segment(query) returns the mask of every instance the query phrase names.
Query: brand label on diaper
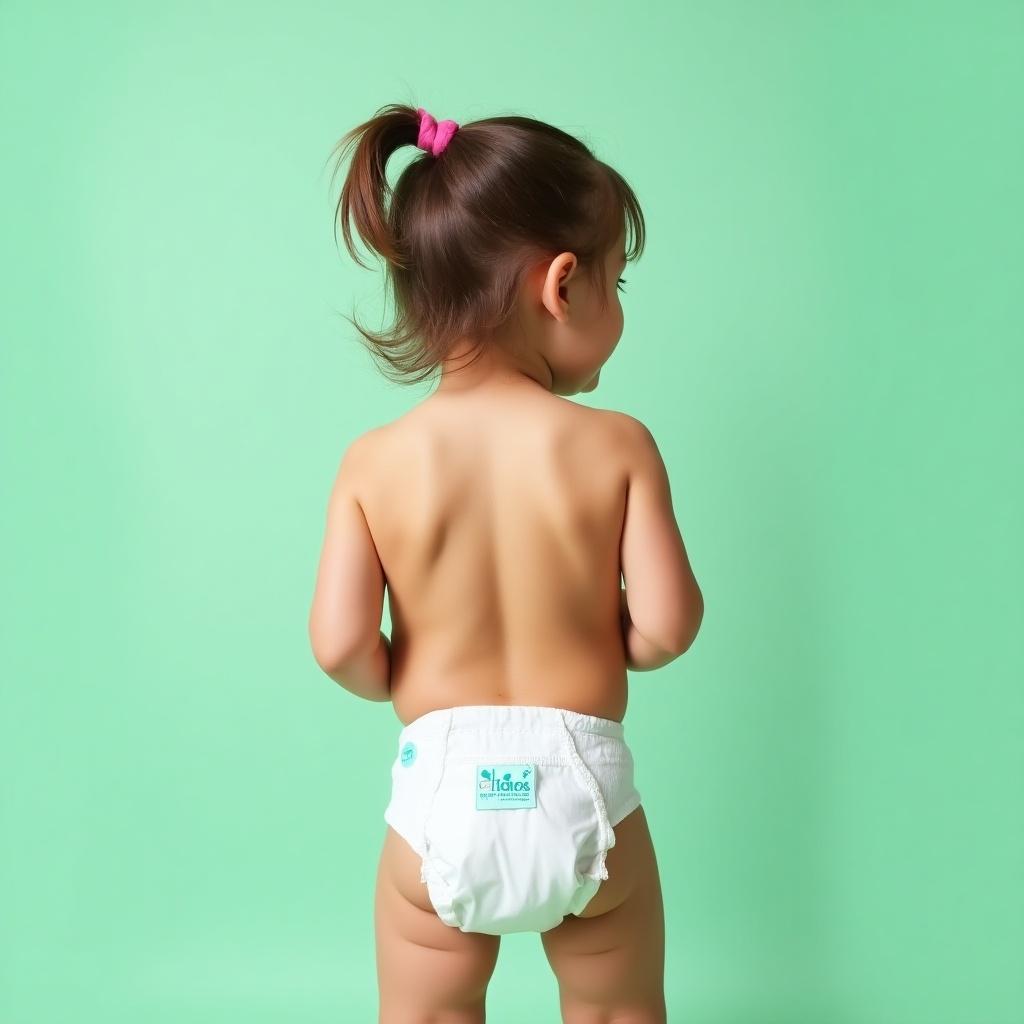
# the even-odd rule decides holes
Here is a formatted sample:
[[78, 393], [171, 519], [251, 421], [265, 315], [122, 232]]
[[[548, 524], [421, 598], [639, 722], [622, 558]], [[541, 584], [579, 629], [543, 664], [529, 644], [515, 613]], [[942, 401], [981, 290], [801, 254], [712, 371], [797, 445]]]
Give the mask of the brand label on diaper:
[[476, 809], [507, 809], [536, 807], [536, 767], [532, 764], [486, 764], [477, 766], [475, 782], [476, 786]]

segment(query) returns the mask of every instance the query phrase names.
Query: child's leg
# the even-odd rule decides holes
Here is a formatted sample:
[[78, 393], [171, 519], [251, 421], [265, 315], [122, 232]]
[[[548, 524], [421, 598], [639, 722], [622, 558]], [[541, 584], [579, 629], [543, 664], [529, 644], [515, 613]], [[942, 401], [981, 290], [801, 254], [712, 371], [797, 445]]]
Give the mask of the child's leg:
[[563, 1021], [570, 1024], [663, 1024], [667, 1020], [664, 993], [664, 915], [658, 866], [642, 805], [615, 826], [616, 844], [608, 851], [606, 865], [610, 874], [580, 916], [567, 916], [560, 925], [541, 934], [544, 950], [558, 980]]
[[377, 875], [375, 913], [377, 968], [380, 998], [379, 1024], [479, 1024], [484, 1021], [485, 993], [496, 963], [500, 940], [498, 936], [463, 932], [440, 921], [430, 903], [426, 887], [420, 880], [420, 858], [389, 825], [386, 832]]

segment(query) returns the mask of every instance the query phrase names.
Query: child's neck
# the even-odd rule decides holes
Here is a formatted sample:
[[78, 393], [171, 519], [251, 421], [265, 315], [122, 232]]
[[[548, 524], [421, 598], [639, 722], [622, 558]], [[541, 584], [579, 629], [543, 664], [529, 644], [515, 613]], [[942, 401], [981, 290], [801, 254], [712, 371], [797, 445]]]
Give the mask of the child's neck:
[[466, 342], [459, 344], [443, 362], [439, 382], [433, 394], [448, 395], [505, 391], [512, 387], [526, 387], [550, 391], [551, 379], [550, 371], [542, 357], [536, 352], [513, 352], [503, 344], [491, 343], [486, 345], [477, 353], [475, 346]]

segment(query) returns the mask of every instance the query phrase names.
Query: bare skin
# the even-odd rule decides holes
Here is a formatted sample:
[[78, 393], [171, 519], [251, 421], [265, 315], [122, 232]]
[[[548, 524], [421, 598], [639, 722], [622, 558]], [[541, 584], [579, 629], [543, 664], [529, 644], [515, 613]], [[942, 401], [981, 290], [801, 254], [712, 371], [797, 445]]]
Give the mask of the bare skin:
[[[611, 291], [603, 305], [569, 252], [538, 266], [524, 284], [520, 308], [508, 335], [468, 364], [469, 345], [445, 362], [436, 392], [399, 419], [362, 435], [347, 451], [335, 483], [310, 621], [310, 636], [317, 662], [340, 685], [370, 700], [390, 700], [403, 724], [437, 708], [475, 704], [545, 704], [621, 721], [627, 706], [627, 671], [660, 667], [686, 651], [698, 631], [704, 607], [675, 519], [664, 466], [647, 429], [627, 414], [582, 406], [564, 396], [592, 390], [622, 331], [622, 315], [614, 287], [623, 262], [621, 243], [606, 258]], [[606, 858], [609, 876], [585, 909], [542, 935], [543, 947], [559, 982], [562, 1017], [569, 1024], [648, 1024], [664, 1021], [664, 924], [660, 880], [645, 811], [641, 806], [615, 826], [617, 842]], [[483, 1021], [486, 990], [498, 956], [499, 937], [450, 929], [433, 912], [415, 852], [387, 826], [377, 875], [375, 920], [381, 1024], [476, 1024]], [[379, 630], [385, 588], [393, 625], [390, 639]]]

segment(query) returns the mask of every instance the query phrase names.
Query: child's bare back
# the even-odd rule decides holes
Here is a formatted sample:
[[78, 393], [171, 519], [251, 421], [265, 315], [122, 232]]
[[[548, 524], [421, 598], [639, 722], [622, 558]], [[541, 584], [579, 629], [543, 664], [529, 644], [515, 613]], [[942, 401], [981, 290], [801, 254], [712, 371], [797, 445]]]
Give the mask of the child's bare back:
[[620, 547], [630, 467], [631, 425], [620, 413], [587, 408], [526, 383], [484, 389], [482, 394], [434, 394], [402, 418], [365, 436], [359, 461], [359, 496], [387, 581], [391, 619], [391, 700], [404, 724], [435, 708], [472, 704], [536, 704], [563, 707], [619, 721], [628, 702], [625, 655], [620, 629]]
[[[664, 919], [658, 867], [624, 729], [628, 670], [656, 669], [687, 651], [700, 626], [704, 605], [674, 514], [667, 472], [651, 432], [630, 414], [579, 405], [563, 396], [592, 391], [622, 332], [619, 274], [627, 261], [625, 217], [642, 238], [642, 217], [629, 186], [576, 140], [540, 122], [512, 117], [473, 122], [447, 151], [458, 126], [396, 104], [348, 134], [358, 149], [338, 207], [348, 247], [350, 217], [369, 247], [385, 258], [398, 294], [399, 317], [393, 330], [377, 335], [358, 325], [375, 356], [409, 378], [441, 368], [440, 387], [404, 416], [360, 435], [345, 451], [334, 482], [309, 625], [314, 657], [327, 674], [359, 697], [391, 702], [401, 723], [375, 892], [375, 923], [381, 1024], [480, 1023], [502, 933], [536, 930], [558, 980], [563, 1020], [572, 1024], [659, 1024], [664, 1021]], [[410, 140], [432, 155], [406, 169], [387, 209], [383, 174], [389, 153]], [[391, 612], [391, 637], [379, 630], [385, 593]]]

